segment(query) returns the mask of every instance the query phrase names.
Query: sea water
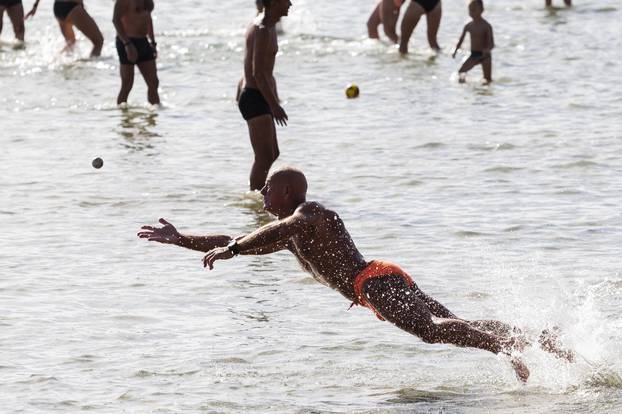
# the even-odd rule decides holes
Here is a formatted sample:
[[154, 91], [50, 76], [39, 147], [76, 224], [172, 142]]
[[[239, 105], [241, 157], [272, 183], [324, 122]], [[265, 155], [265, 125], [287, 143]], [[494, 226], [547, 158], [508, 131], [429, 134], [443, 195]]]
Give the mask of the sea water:
[[[479, 413], [622, 413], [621, 301], [622, 191], [621, 3], [614, 0], [576, 0], [572, 8], [545, 9], [542, 1], [487, 1], [484, 16], [494, 27], [493, 85], [481, 86], [481, 68], [473, 68], [465, 85], [457, 82], [456, 72], [468, 48], [454, 60], [450, 54], [469, 16], [463, 1], [444, 1], [439, 55], [428, 50], [423, 19], [412, 36], [410, 56], [402, 57], [387, 43], [367, 40], [365, 23], [374, 1], [296, 1], [284, 21], [275, 73], [289, 125], [278, 129], [281, 156], [276, 165], [296, 165], [307, 173], [310, 197], [339, 213], [365, 258], [395, 261], [412, 275], [419, 287], [465, 319], [502, 319], [536, 335], [542, 328], [560, 327], [562, 341], [578, 353], [577, 362], [570, 365], [532, 346], [523, 353], [532, 375], [525, 386], [517, 381], [507, 359], [481, 350], [426, 344], [359, 307], [347, 311], [349, 302], [306, 275], [288, 253], [218, 262], [212, 272], [201, 267], [202, 253], [137, 239], [139, 228], [164, 216], [183, 233], [242, 235], [270, 221], [257, 198], [246, 193], [252, 155], [246, 126], [234, 102], [236, 84], [242, 74], [244, 33], [255, 12], [252, 0], [157, 2], [154, 14], [162, 108], [146, 105], [146, 88], [138, 72], [128, 109], [115, 106], [119, 83], [111, 1], [91, 0], [85, 4], [106, 37], [102, 58], [89, 60], [90, 43], [80, 34], [74, 54], [60, 55], [63, 42], [48, 1], [27, 24], [25, 49], [13, 49], [10, 22], [5, 18], [0, 58], [0, 411], [8, 413], [94, 412], [99, 413]], [[343, 87], [355, 82], [362, 92], [358, 99], [346, 100]], [[102, 170], [90, 167], [94, 157], [104, 158]]]

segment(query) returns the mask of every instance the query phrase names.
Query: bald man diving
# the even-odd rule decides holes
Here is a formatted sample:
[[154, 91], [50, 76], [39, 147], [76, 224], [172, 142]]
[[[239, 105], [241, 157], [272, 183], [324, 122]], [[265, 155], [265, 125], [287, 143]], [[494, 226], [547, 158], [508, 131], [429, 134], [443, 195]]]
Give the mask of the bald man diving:
[[[467, 321], [459, 318], [438, 302], [420, 290], [409, 275], [397, 265], [379, 260], [367, 261], [357, 249], [338, 214], [315, 202], [306, 200], [307, 182], [303, 172], [287, 166], [272, 173], [261, 190], [264, 200], [264, 208], [278, 219], [247, 235], [236, 238], [226, 235], [191, 236], [179, 233], [174, 226], [163, 219], [159, 219], [163, 227], [143, 226], [137, 237], [157, 242], [171, 244], [208, 253], [203, 257], [203, 265], [211, 270], [217, 260], [227, 260], [240, 255], [262, 255], [284, 250], [291, 251], [304, 269], [319, 282], [336, 290], [354, 304], [365, 306], [374, 312], [379, 319], [387, 321], [429, 343], [451, 344], [462, 347], [472, 347], [507, 355], [519, 379], [526, 382], [530, 371], [514, 351], [520, 351], [529, 343], [522, 332], [500, 321], [490, 320]], [[539, 340], [542, 348], [568, 360], [574, 359], [572, 352], [559, 349], [555, 337], [544, 333]]]

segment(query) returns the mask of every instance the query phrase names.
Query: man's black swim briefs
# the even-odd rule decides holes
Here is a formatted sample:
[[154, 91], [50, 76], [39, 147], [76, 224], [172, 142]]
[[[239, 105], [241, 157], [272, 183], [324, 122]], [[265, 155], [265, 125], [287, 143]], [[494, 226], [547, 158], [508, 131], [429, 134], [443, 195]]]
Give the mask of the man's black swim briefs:
[[259, 90], [251, 88], [244, 88], [240, 95], [238, 105], [240, 111], [244, 119], [247, 120], [264, 115], [272, 115], [269, 105]]
[[22, 3], [22, 1], [20, 0], [0, 0], [0, 7], [7, 8], [9, 8]]
[[57, 19], [62, 21], [66, 20], [71, 11], [80, 4], [72, 1], [56, 1], [53, 8], [54, 14]]
[[440, 1], [441, 0], [412, 0], [421, 6], [426, 12], [427, 13], [431, 12], [437, 5]]
[[138, 57], [136, 62], [132, 62], [128, 59], [126, 51], [125, 46], [121, 40], [117, 36], [116, 41], [116, 47], [118, 54], [120, 63], [126, 65], [132, 65], [138, 63], [150, 61], [156, 59], [156, 52], [149, 42], [147, 38], [129, 38], [129, 40], [135, 47], [137, 51]]

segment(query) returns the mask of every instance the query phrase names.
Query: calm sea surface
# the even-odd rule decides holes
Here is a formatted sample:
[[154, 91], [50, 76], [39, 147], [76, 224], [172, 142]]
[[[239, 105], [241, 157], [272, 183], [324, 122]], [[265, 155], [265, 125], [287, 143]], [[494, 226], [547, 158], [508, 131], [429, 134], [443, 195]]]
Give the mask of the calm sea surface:
[[[307, 172], [312, 198], [339, 212], [365, 257], [396, 261], [412, 274], [419, 286], [464, 318], [498, 318], [536, 332], [544, 327], [561, 326], [563, 340], [580, 354], [578, 363], [568, 365], [533, 347], [524, 351], [532, 376], [524, 387], [517, 381], [507, 359], [479, 350], [427, 344], [356, 307], [303, 273], [288, 253], [218, 262], [211, 273], [201, 267], [202, 254], [136, 239], [138, 227], [164, 217], [187, 233], [243, 234], [270, 220], [255, 197], [245, 193], [252, 156], [246, 128], [234, 102], [235, 85], [242, 72], [243, 33], [254, 12], [252, 0], [156, 2], [155, 18], [163, 109], [148, 108], [144, 83], [138, 75], [127, 111], [114, 106], [119, 85], [111, 0], [87, 0], [86, 5], [106, 37], [102, 59], [87, 60], [90, 44], [81, 35], [75, 55], [59, 55], [63, 42], [52, 13], [52, 1], [43, 2], [35, 19], [27, 23], [27, 48], [13, 51], [11, 25], [5, 17], [0, 62], [0, 412], [191, 413], [622, 413], [622, 269], [622, 42], [621, 38], [622, 4], [617, 0], [576, 0], [574, 8], [546, 11], [539, 0], [487, 1], [485, 16], [495, 29], [493, 86], [481, 86], [481, 68], [471, 71], [466, 86], [455, 80], [460, 61], [449, 56], [468, 17], [463, 1], [445, 1], [439, 40], [445, 52], [437, 57], [427, 49], [424, 20], [414, 32], [411, 55], [402, 59], [394, 48], [366, 39], [365, 23], [374, 1], [295, 1], [281, 37], [276, 76], [291, 124], [278, 130], [282, 153], [277, 165], [294, 164]], [[347, 101], [342, 90], [351, 81], [361, 86], [361, 98]], [[105, 160], [101, 171], [90, 166], [97, 155]]]

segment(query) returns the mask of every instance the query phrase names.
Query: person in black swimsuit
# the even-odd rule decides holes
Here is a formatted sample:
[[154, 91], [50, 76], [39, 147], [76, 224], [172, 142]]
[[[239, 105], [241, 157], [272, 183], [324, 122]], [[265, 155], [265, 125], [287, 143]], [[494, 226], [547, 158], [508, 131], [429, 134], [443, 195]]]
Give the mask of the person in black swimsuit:
[[401, 35], [399, 51], [403, 54], [408, 53], [408, 44], [411, 36], [421, 16], [425, 14], [427, 21], [427, 36], [430, 47], [437, 51], [441, 51], [437, 41], [437, 35], [442, 15], [441, 0], [412, 0], [404, 15], [401, 26]]
[[287, 114], [281, 106], [277, 91], [276, 81], [273, 74], [275, 61], [278, 50], [278, 42], [276, 24], [282, 17], [287, 16], [291, 4], [290, 0], [262, 0], [263, 11], [248, 28], [245, 37], [244, 75], [238, 84], [236, 98], [240, 112], [247, 123], [252, 147], [254, 152], [254, 161], [250, 175], [250, 190], [260, 190], [264, 186], [266, 178], [271, 167], [280, 154], [277, 140], [275, 123], [285, 126], [288, 119]]
[[[95, 57], [100, 56], [103, 45], [103, 36], [99, 28], [94, 20], [86, 11], [81, 0], [56, 0], [54, 3], [54, 14], [59, 24], [61, 32], [66, 40], [66, 46], [63, 51], [71, 51], [76, 41], [73, 25], [88, 38], [94, 44], [90, 54], [91, 57]], [[35, 15], [39, 4], [40, 0], [36, 0], [30, 12], [26, 15], [26, 19]]]
[[157, 54], [155, 38], [151, 14], [154, 8], [154, 0], [116, 0], [113, 15], [113, 22], [117, 32], [116, 46], [120, 62], [121, 88], [117, 100], [117, 104], [126, 103], [133, 85], [135, 65], [139, 69], [148, 87], [148, 100], [150, 104], [155, 105], [161, 104], [158, 92], [159, 82], [156, 63]]
[[19, 42], [23, 42], [24, 40], [25, 29], [24, 24], [24, 12], [22, 2], [21, 0], [0, 0], [0, 33], [2, 32], [4, 12], [6, 11], [12, 24], [15, 37]]

